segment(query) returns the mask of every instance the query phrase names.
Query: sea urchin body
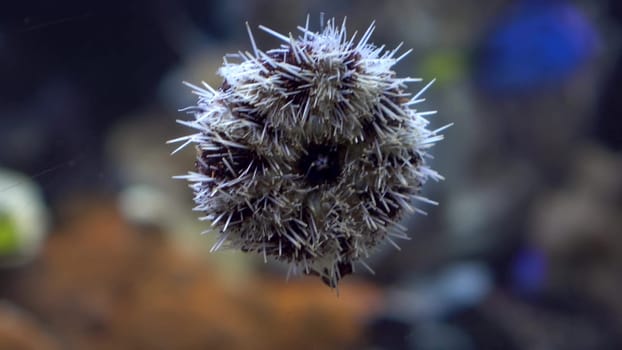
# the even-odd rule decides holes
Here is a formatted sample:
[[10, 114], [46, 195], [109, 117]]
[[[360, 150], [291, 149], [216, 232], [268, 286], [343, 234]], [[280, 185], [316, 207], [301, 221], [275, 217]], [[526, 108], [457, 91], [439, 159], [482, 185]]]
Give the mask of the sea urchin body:
[[190, 85], [199, 97], [198, 105], [186, 109], [195, 119], [179, 123], [195, 129], [197, 133], [171, 141], [197, 145], [196, 170], [182, 177], [191, 182], [197, 209], [220, 235], [212, 250], [227, 246], [247, 252], [255, 252], [287, 262], [306, 273], [319, 275], [329, 285], [336, 286], [341, 277], [352, 272], [355, 263], [368, 256], [380, 242], [407, 237], [398, 222], [405, 212], [414, 212], [413, 199], [426, 200], [417, 194], [428, 178], [441, 179], [439, 175], [425, 165], [426, 150], [443, 137], [437, 131], [428, 130], [425, 116], [434, 112], [418, 112], [414, 108], [426, 86], [413, 96], [405, 91], [407, 83], [421, 81], [413, 78], [398, 78], [391, 68], [409, 52], [396, 57], [399, 47], [390, 52], [369, 43], [374, 24], [357, 40], [346, 36], [345, 23], [338, 27], [332, 19], [319, 32], [309, 31], [308, 20], [299, 37], [285, 36], [260, 25], [263, 30], [284, 42], [278, 49], [259, 51], [249, 28], [253, 52], [227, 56], [218, 73], [225, 79], [218, 89]]

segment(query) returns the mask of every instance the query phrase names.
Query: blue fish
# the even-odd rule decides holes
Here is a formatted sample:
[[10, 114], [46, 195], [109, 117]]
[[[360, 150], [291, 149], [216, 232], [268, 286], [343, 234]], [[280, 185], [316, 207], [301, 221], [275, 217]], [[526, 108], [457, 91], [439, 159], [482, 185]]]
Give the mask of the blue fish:
[[509, 93], [527, 92], [542, 86], [559, 86], [589, 60], [594, 57], [598, 47], [599, 36], [593, 25], [580, 9], [564, 1], [558, 0], [521, 0], [499, 16], [476, 49], [474, 65], [476, 84], [486, 92]]
[[523, 247], [516, 254], [511, 265], [511, 287], [514, 292], [521, 295], [535, 295], [543, 289], [547, 279], [548, 265], [547, 257], [543, 251], [539, 249], [531, 247]]

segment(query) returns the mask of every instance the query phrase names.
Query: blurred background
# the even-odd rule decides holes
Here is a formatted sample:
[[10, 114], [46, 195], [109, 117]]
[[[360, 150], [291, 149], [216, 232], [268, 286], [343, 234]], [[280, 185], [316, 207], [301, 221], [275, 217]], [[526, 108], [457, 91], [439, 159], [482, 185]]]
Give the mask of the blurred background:
[[[0, 15], [0, 349], [622, 349], [622, 121], [622, 5], [621, 1], [499, 0], [287, 1], [283, 0], [75, 1], [5, 3]], [[314, 277], [295, 276], [286, 281], [285, 266], [235, 252], [208, 253], [214, 237], [198, 235], [206, 225], [197, 221], [189, 189], [183, 181], [170, 179], [193, 168], [194, 151], [188, 148], [171, 158], [174, 146], [164, 142], [190, 132], [174, 121], [191, 117], [176, 111], [195, 102], [195, 98], [181, 82], [220, 84], [216, 71], [226, 53], [252, 49], [243, 23], [295, 33], [308, 14], [317, 29], [321, 12], [340, 21], [346, 15], [350, 32], [365, 30], [373, 19], [378, 27], [371, 42], [391, 48], [402, 42], [414, 51], [396, 67], [398, 75], [437, 79], [421, 108], [440, 111], [430, 120], [434, 128], [453, 122], [444, 141], [433, 149], [433, 167], [447, 177], [445, 182], [426, 184], [424, 194], [441, 205], [421, 207], [430, 214], [404, 218], [412, 239], [401, 243], [402, 251], [385, 246], [368, 263], [377, 273], [372, 276], [362, 268], [341, 283], [338, 295]], [[265, 50], [279, 45], [275, 39], [255, 29], [257, 44]], [[412, 93], [424, 86], [413, 84]]]

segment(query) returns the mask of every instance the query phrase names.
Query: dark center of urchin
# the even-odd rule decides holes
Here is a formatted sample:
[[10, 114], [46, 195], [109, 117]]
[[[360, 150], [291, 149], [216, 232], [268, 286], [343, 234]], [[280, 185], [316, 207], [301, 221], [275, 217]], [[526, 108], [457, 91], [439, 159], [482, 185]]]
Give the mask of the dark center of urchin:
[[303, 174], [307, 182], [312, 186], [324, 184], [330, 184], [336, 182], [341, 172], [341, 166], [339, 158], [339, 147], [335, 145], [311, 144], [306, 147], [306, 153], [300, 159], [298, 163], [298, 168], [300, 173]]

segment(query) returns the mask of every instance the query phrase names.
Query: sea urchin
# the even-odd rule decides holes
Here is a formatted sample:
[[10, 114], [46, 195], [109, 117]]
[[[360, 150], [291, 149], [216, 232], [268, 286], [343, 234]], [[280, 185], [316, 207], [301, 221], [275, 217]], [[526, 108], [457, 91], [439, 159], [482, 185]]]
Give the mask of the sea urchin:
[[278, 49], [260, 51], [247, 24], [253, 51], [226, 56], [218, 73], [225, 79], [219, 88], [190, 86], [199, 97], [198, 105], [184, 109], [194, 116], [194, 120], [178, 122], [193, 129], [197, 132], [171, 141], [184, 143], [177, 150], [194, 143], [197, 150], [196, 170], [180, 177], [191, 181], [196, 207], [218, 232], [219, 237], [212, 250], [229, 247], [288, 262], [293, 270], [301, 269], [305, 273], [318, 275], [333, 288], [343, 276], [352, 272], [355, 263], [368, 256], [379, 243], [387, 241], [397, 246], [391, 238], [406, 238], [404, 230], [398, 223], [404, 213], [418, 211], [412, 204], [413, 199], [432, 202], [417, 195], [428, 178], [441, 179], [440, 175], [425, 165], [426, 150], [442, 138], [438, 130], [428, 130], [426, 116], [435, 112], [417, 112], [414, 107], [430, 83], [413, 96], [405, 91], [407, 84], [422, 79], [398, 78], [391, 68], [411, 51], [396, 56], [400, 46], [390, 52], [369, 43], [374, 24], [357, 40], [346, 35], [345, 20], [340, 27], [331, 19], [317, 32], [309, 30], [308, 20], [299, 37], [286, 36], [260, 25], [262, 30], [284, 42]]

